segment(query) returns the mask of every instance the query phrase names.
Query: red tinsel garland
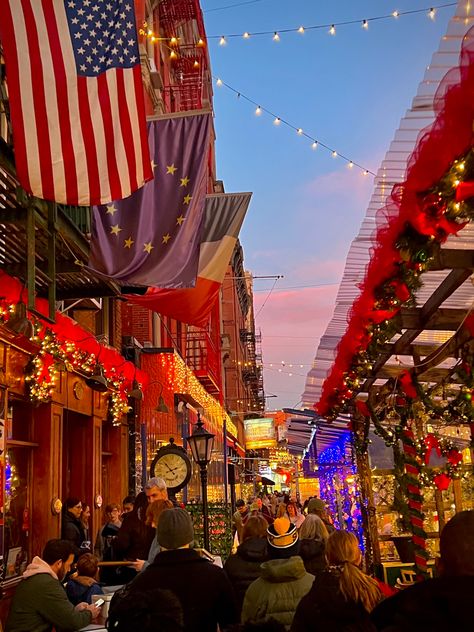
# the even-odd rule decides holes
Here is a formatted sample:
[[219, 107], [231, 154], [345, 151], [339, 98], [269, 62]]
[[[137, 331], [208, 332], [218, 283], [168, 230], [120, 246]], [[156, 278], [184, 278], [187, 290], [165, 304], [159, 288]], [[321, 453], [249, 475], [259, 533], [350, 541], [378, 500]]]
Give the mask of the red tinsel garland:
[[[336, 350], [336, 357], [330, 372], [323, 385], [321, 396], [315, 407], [320, 416], [331, 415], [333, 408], [349, 397], [345, 383], [345, 378], [354, 356], [368, 348], [371, 336], [368, 326], [393, 318], [399, 310], [376, 310], [376, 288], [397, 275], [398, 264], [402, 262], [401, 251], [394, 246], [407, 225], [412, 225], [419, 233], [432, 237], [442, 244], [450, 234], [456, 234], [465, 225], [450, 221], [441, 213], [426, 213], [426, 202], [421, 201], [418, 193], [426, 191], [441, 179], [456, 158], [473, 145], [474, 95], [474, 27], [464, 37], [459, 67], [451, 69], [440, 83], [434, 101], [435, 120], [433, 124], [421, 131], [414, 150], [408, 162], [405, 182], [395, 185], [384, 207], [378, 211], [376, 219], [377, 229], [373, 239], [373, 247], [371, 259], [367, 267], [365, 278], [360, 287], [361, 292], [348, 314], [348, 327]], [[471, 191], [463, 190], [465, 196]]]
[[[129, 389], [135, 378], [144, 388], [148, 383], [148, 374], [136, 368], [134, 364], [126, 360], [116, 349], [100, 344], [91, 333], [82, 328], [76, 321], [56, 311], [54, 324], [46, 321], [42, 321], [51, 331], [55, 333], [59, 341], [66, 342], [72, 342], [80, 350], [99, 357], [99, 361], [108, 375], [120, 374], [125, 378], [125, 387]], [[27, 303], [27, 290], [18, 279], [11, 277], [0, 269], [0, 299], [7, 304], [16, 304], [22, 301]], [[49, 312], [49, 304], [45, 299], [35, 298], [35, 310], [46, 316]]]

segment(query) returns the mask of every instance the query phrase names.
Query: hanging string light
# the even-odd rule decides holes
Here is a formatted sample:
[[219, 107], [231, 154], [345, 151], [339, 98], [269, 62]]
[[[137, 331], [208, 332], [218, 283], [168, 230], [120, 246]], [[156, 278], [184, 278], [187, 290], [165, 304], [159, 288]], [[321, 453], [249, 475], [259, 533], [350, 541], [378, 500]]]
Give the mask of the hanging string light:
[[420, 14], [425, 14], [430, 20], [435, 20], [436, 14], [438, 10], [456, 6], [458, 2], [451, 2], [424, 8], [403, 11], [395, 10], [388, 14], [379, 15], [362, 19], [343, 20], [339, 22], [335, 22], [324, 24], [319, 24], [307, 26], [300, 26], [296, 28], [289, 28], [275, 29], [268, 31], [263, 31], [253, 32], [245, 31], [243, 35], [240, 33], [235, 33], [223, 35], [209, 35], [207, 39], [220, 39], [219, 44], [224, 44], [229, 38], [241, 38], [248, 39], [255, 36], [262, 36], [273, 35], [273, 40], [278, 41], [281, 33], [298, 33], [302, 34], [309, 30], [317, 30], [328, 29], [329, 35], [336, 35], [336, 28], [340, 26], [358, 25], [362, 24], [363, 30], [368, 30], [369, 26], [369, 22], [397, 19], [401, 16], [408, 16]]
[[303, 136], [311, 141], [311, 147], [313, 150], [320, 146], [329, 151], [334, 158], [338, 157], [346, 162], [349, 168], [357, 167], [366, 177], [369, 173], [375, 177], [374, 172], [366, 168], [330, 147], [326, 144], [303, 131], [303, 129], [292, 124], [281, 117], [273, 113], [268, 109], [262, 106], [252, 99], [234, 88], [225, 82], [220, 78], [213, 77], [218, 87], [225, 87], [236, 95], [239, 99], [243, 99], [255, 106], [255, 115], [260, 116], [264, 113], [270, 115], [273, 119], [274, 125], [278, 126], [283, 124], [295, 131], [299, 136]]

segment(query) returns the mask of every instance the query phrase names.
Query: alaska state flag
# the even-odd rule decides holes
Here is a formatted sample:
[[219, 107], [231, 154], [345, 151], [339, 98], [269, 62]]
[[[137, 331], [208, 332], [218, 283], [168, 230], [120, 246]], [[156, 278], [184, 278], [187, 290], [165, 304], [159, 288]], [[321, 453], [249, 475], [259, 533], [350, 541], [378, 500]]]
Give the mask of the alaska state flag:
[[200, 250], [198, 277], [194, 288], [173, 290], [151, 288], [142, 296], [127, 294], [126, 298], [130, 301], [185, 323], [201, 327], [205, 327], [220, 289], [251, 199], [251, 193], [233, 193], [229, 194], [215, 194], [206, 196], [204, 228]]
[[207, 182], [207, 161], [212, 120], [210, 112], [188, 116], [178, 116], [149, 122], [148, 136], [154, 179], [126, 199], [93, 208], [91, 250], [88, 267], [105, 276], [123, 284], [167, 288], [182, 288], [193, 287], [197, 276]]

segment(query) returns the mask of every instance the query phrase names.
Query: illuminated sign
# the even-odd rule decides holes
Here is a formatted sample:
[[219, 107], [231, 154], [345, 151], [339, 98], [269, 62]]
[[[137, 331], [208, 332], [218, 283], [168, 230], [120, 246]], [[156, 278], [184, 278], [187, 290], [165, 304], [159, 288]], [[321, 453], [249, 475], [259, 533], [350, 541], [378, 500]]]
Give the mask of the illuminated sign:
[[258, 419], [250, 419], [244, 421], [245, 435], [245, 446], [247, 450], [251, 450], [275, 447], [276, 443], [275, 434], [275, 426], [273, 418], [262, 418]]

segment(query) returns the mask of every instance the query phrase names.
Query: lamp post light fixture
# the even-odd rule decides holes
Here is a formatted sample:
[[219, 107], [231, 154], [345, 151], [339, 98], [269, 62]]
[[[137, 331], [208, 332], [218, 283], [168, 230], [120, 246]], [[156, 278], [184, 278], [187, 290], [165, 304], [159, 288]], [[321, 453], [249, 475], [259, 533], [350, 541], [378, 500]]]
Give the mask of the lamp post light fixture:
[[194, 461], [199, 465], [202, 491], [203, 515], [203, 530], [204, 548], [210, 552], [209, 537], [209, 523], [208, 512], [207, 489], [207, 467], [210, 461], [214, 442], [215, 435], [209, 432], [205, 429], [201, 420], [200, 413], [198, 413], [198, 417], [192, 434], [187, 439]]

